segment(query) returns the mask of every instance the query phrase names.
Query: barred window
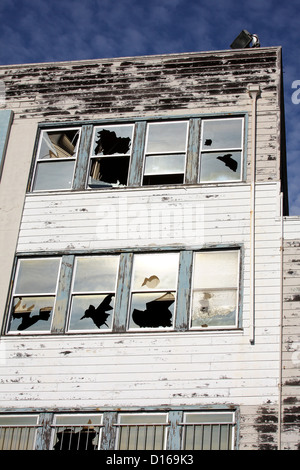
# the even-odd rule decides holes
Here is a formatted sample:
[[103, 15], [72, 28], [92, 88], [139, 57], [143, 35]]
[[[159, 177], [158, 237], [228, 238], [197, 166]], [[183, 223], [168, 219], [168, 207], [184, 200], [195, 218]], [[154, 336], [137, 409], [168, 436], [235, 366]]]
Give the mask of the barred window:
[[36, 434], [38, 419], [38, 415], [8, 415], [4, 416], [0, 416], [0, 450], [33, 450], [35, 446]]
[[120, 414], [118, 422], [117, 441], [116, 448], [119, 450], [162, 450], [166, 448], [167, 422], [168, 414], [148, 413], [150, 414]]
[[228, 412], [217, 413], [211, 412], [205, 412], [201, 413], [197, 412], [192, 412], [184, 414], [182, 446], [182, 450], [229, 450], [233, 449], [234, 441], [234, 413]]
[[0, 450], [63, 450], [80, 451], [103, 450], [226, 450], [235, 449], [236, 435], [235, 429], [236, 421], [236, 412], [232, 410], [193, 410], [163, 409], [154, 411], [146, 408], [141, 411], [115, 410], [104, 410], [97, 412], [65, 413], [13, 414], [0, 415]]
[[102, 415], [98, 414], [72, 414], [74, 415], [64, 414], [60, 415], [56, 415], [53, 427], [52, 444], [52, 450], [70, 450], [74, 451], [91, 450], [98, 450], [100, 445], [102, 425]]

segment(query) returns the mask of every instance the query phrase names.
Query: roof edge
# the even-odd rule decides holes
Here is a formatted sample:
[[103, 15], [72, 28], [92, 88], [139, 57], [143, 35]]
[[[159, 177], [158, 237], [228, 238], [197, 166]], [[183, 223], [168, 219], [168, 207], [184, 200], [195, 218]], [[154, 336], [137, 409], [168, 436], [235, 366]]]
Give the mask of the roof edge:
[[143, 59], [167, 58], [168, 57], [172, 58], [179, 57], [189, 57], [203, 55], [218, 55], [231, 54], [235, 55], [238, 53], [247, 53], [251, 52], [257, 54], [262, 51], [274, 50], [275, 51], [282, 50], [282, 46], [271, 46], [269, 47], [250, 48], [238, 49], [215, 50], [211, 51], [200, 51], [176, 53], [151, 54], [147, 55], [125, 56], [120, 56], [109, 58], [82, 59], [74, 60], [55, 61], [12, 64], [0, 65], [0, 69], [9, 69], [23, 67], [43, 66], [60, 65], [90, 64], [111, 62], [112, 61], [125, 61], [129, 60], [131, 61]]

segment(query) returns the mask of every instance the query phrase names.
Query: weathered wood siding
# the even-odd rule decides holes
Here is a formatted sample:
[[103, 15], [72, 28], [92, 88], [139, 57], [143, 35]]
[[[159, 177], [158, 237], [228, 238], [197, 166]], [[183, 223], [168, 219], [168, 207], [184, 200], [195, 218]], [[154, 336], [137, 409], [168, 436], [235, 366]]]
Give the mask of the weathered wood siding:
[[[172, 189], [145, 189], [108, 192], [102, 191], [39, 195], [35, 194], [27, 196], [25, 203], [17, 248], [17, 252], [54, 252], [59, 251], [115, 249], [154, 246], [188, 246], [231, 245], [249, 242], [250, 198], [250, 186], [242, 184], [217, 187], [191, 187]], [[272, 233], [274, 226], [268, 226], [278, 213], [277, 184], [257, 185], [257, 217], [261, 225], [256, 238], [263, 243]], [[263, 245], [267, 256], [267, 250], [274, 247]]]
[[[17, 250], [20, 252], [110, 249], [175, 245], [174, 246], [210, 243], [234, 243], [247, 237], [249, 229], [249, 186], [241, 185], [236, 187], [230, 186], [220, 188], [206, 188], [150, 189], [107, 192], [100, 191], [71, 194], [33, 195], [26, 198]], [[246, 237], [239, 237], [244, 232]]]
[[194, 53], [86, 61], [5, 66], [0, 67], [0, 79], [4, 81], [6, 89], [6, 107], [14, 111], [16, 120], [33, 119], [43, 122], [88, 120], [108, 118], [166, 115], [181, 115], [193, 113], [251, 112], [251, 104], [247, 88], [249, 83], [258, 84], [261, 89], [261, 96], [259, 100], [257, 170], [258, 181], [278, 180], [280, 161], [280, 83], [281, 49], [275, 47], [234, 51], [226, 51], [203, 53]]
[[[89, 253], [93, 251], [173, 247], [187, 249], [238, 244], [243, 247], [241, 291], [242, 295], [242, 327], [236, 331], [102, 334], [0, 337], [0, 409], [16, 411], [25, 410], [82, 410], [185, 406], [237, 406], [239, 410], [239, 449], [264, 449], [277, 447], [280, 352], [280, 259], [281, 227], [279, 215], [280, 146], [281, 136], [280, 82], [281, 48], [263, 48], [237, 51], [181, 54], [132, 58], [0, 67], [0, 78], [6, 85], [6, 108], [14, 111], [13, 139], [9, 144], [10, 159], [25, 170], [13, 180], [18, 186], [18, 198], [11, 198], [19, 210], [14, 226], [21, 224], [16, 253]], [[25, 195], [27, 180], [38, 124], [48, 122], [74, 123], [92, 120], [164, 116], [207, 115], [230, 112], [247, 114], [247, 177], [245, 183], [167, 188], [141, 188], [106, 191], [76, 191]], [[250, 344], [250, 184], [251, 129], [253, 121], [251, 100], [247, 88], [250, 83], [259, 85], [261, 92], [257, 102], [256, 195], [255, 222], [255, 342]], [[20, 142], [29, 129], [31, 138], [30, 146], [19, 151]], [[15, 174], [11, 169], [10, 181], [6, 175], [6, 188]], [[24, 202], [22, 218], [19, 213]], [[9, 279], [11, 271], [3, 274]]]
[[300, 366], [300, 286], [300, 217], [291, 217], [284, 220], [284, 235], [285, 241], [284, 245], [283, 300], [283, 351], [282, 355], [283, 363], [283, 375], [282, 379], [283, 387], [283, 444], [285, 449], [300, 450], [300, 380], [299, 376]]
[[[213, 188], [194, 188], [165, 191], [132, 191], [127, 195], [128, 228], [114, 238], [101, 224], [101, 214], [106, 203], [110, 209], [110, 224], [113, 225], [120, 199], [124, 198], [124, 192], [111, 194], [109, 201], [102, 191], [85, 194], [30, 196], [26, 200], [19, 240], [18, 251], [35, 252], [71, 251], [81, 250], [86, 251], [113, 248], [179, 245], [184, 247], [241, 244], [244, 248], [242, 283], [242, 328], [237, 331], [123, 334], [27, 337], [5, 337], [1, 343], [2, 351], [0, 405], [2, 409], [34, 408], [47, 409], [89, 409], [105, 407], [117, 408], [137, 406], [195, 406], [238, 405], [240, 409], [240, 448], [257, 448], [276, 447], [279, 355], [279, 323], [280, 249], [279, 188], [277, 184], [270, 183], [257, 185], [256, 232], [256, 283], [255, 345], [249, 343], [249, 203], [250, 189], [248, 185]], [[157, 221], [155, 229], [163, 238], [133, 238], [132, 233], [145, 222], [145, 212], [154, 203], [165, 215]], [[191, 227], [180, 239], [176, 223], [164, 226], [168, 214], [175, 208], [180, 211], [183, 206], [187, 212], [186, 224]], [[195, 236], [193, 207], [200, 207], [204, 230]]]

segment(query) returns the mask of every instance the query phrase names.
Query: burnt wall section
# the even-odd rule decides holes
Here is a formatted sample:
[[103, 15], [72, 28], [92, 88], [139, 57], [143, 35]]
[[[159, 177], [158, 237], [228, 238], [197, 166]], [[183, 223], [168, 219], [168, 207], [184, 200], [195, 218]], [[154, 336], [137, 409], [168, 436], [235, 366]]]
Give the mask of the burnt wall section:
[[284, 298], [283, 339], [283, 354], [282, 401], [283, 405], [282, 412], [282, 449], [295, 450], [300, 450], [300, 344], [300, 243], [300, 239], [295, 239], [285, 241], [284, 252], [283, 294]]

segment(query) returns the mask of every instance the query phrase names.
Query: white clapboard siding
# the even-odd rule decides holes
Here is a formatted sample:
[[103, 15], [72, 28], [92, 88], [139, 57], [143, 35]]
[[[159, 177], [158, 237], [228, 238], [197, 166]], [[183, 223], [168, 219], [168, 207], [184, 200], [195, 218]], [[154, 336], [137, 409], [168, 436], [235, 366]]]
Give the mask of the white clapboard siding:
[[[279, 305], [280, 267], [280, 221], [278, 217], [278, 185], [270, 184], [256, 186], [256, 235], [255, 345], [249, 343], [250, 261], [249, 240], [250, 187], [246, 185], [225, 185], [218, 187], [184, 188], [134, 191], [92, 192], [76, 194], [63, 194], [31, 195], [26, 198], [18, 248], [18, 252], [50, 252], [64, 250], [82, 250], [88, 253], [92, 246], [96, 249], [142, 246], [146, 248], [154, 243], [162, 247], [178, 241], [178, 236], [172, 238], [178, 227], [159, 218], [156, 223], [157, 236], [139, 239], [133, 237], [129, 227], [145, 226], [145, 210], [153, 209], [152, 223], [158, 210], [168, 216], [173, 207], [186, 210], [185, 216], [189, 225], [187, 233], [183, 232], [179, 241], [189, 247], [215, 244], [222, 245], [237, 243], [244, 246], [243, 268], [241, 284], [242, 300], [242, 329], [234, 331], [209, 331], [177, 333], [141, 333], [47, 336], [35, 337], [17, 336], [5, 337], [1, 343], [0, 370], [3, 386], [0, 393], [0, 407], [9, 408], [23, 405], [27, 407], [79, 407], [88, 408], [106, 406], [116, 407], [127, 406], [198, 404], [233, 404], [256, 406], [271, 401], [276, 403], [278, 395], [277, 378], [279, 363], [279, 348], [278, 343], [280, 312]], [[106, 238], [99, 227], [93, 231], [100, 212], [106, 210], [111, 222], [116, 221], [117, 207], [125, 204], [126, 199], [126, 217], [121, 213], [122, 218], [129, 226], [122, 229], [122, 237], [117, 233]], [[200, 205], [203, 210], [201, 216], [202, 226], [196, 227], [194, 217]], [[162, 225], [169, 234], [165, 239], [161, 233]], [[82, 224], [90, 229], [80, 231]], [[108, 195], [110, 200], [107, 211]]]
[[[17, 249], [19, 253], [68, 252], [126, 248], [175, 246], [182, 245], [187, 248], [206, 246], [239, 244], [243, 246], [241, 282], [242, 310], [241, 329], [234, 331], [203, 331], [156, 333], [93, 334], [49, 336], [6, 336], [0, 343], [0, 370], [2, 385], [0, 393], [0, 406], [6, 410], [29, 409], [78, 409], [125, 408], [136, 407], [237, 405], [246, 412], [241, 418], [241, 447], [253, 446], [256, 437], [249, 434], [264, 406], [277, 408], [278, 392], [280, 305], [280, 246], [279, 189], [276, 183], [256, 185], [255, 227], [256, 231], [255, 256], [256, 263], [255, 312], [255, 344], [250, 344], [249, 327], [250, 281], [250, 186], [240, 184], [215, 187], [196, 187], [152, 190], [148, 189], [105, 192], [101, 191], [69, 194], [27, 195]], [[179, 227], [170, 215], [176, 208], [185, 223], [185, 230], [178, 234]], [[101, 223], [100, 215], [104, 210], [108, 219], [105, 224], [114, 224], [120, 230], [108, 233]], [[139, 230], [146, 236], [138, 238], [134, 230]]]
[[[7, 400], [22, 389], [28, 406], [45, 405], [51, 406], [58, 405], [69, 396], [73, 401], [72, 405], [91, 406], [98, 400], [98, 406], [104, 406], [109, 399], [111, 406], [116, 405], [118, 401], [124, 406], [133, 406], [135, 399], [143, 397], [148, 402], [154, 393], [162, 399], [169, 400], [177, 395], [177, 403], [182, 402], [182, 397], [190, 403], [194, 402], [196, 397], [215, 396], [214, 402], [225, 403], [230, 401], [230, 397], [240, 403], [248, 403], [248, 397], [254, 402], [260, 403], [277, 393], [276, 383], [276, 372], [278, 365], [278, 355], [271, 343], [261, 342], [253, 347], [242, 332], [201, 334], [193, 332], [187, 333], [156, 334], [94, 335], [54, 338], [5, 338], [5, 363], [2, 368], [2, 378], [1, 401], [4, 406], [10, 406]], [[266, 379], [266, 370], [270, 371]]]
[[[220, 406], [227, 405], [237, 407], [239, 418], [239, 448], [254, 449], [265, 445], [276, 446], [274, 429], [268, 433], [267, 424], [277, 423], [280, 320], [280, 282], [281, 228], [279, 216], [280, 138], [280, 94], [281, 48], [255, 48], [246, 50], [97, 60], [93, 61], [2, 66], [0, 72], [7, 91], [7, 106], [14, 111], [14, 125], [22, 126], [25, 121], [44, 122], [71, 122], [126, 118], [139, 118], [188, 115], [213, 115], [217, 113], [246, 113], [246, 183], [166, 188], [141, 188], [106, 191], [58, 192], [26, 195], [16, 254], [86, 253], [127, 249], [195, 249], [204, 247], [242, 245], [241, 291], [241, 328], [234, 331], [206, 331], [146, 333], [9, 336], [2, 337], [0, 343], [0, 408], [6, 411], [31, 411], [121, 409], [125, 407]], [[299, 303], [289, 301], [297, 295], [296, 248], [292, 243], [298, 229], [285, 220], [285, 302], [284, 349], [285, 381], [295, 376], [295, 367], [291, 365], [296, 351], [296, 333], [292, 335]], [[257, 100], [256, 171], [255, 214], [255, 305], [254, 320], [255, 342], [250, 344], [250, 305], [251, 297], [250, 276], [251, 256], [250, 245], [251, 161], [252, 101], [246, 88], [249, 83], [259, 84], [261, 92]], [[291, 398], [287, 391], [292, 387], [284, 386], [283, 397]], [[289, 434], [286, 441], [289, 446], [292, 439]]]
[[[248, 241], [249, 234], [250, 200], [250, 186], [237, 184], [217, 187], [190, 187], [165, 190], [161, 189], [152, 190], [100, 191], [91, 192], [39, 195], [33, 194], [26, 197], [17, 250], [19, 252], [57, 251], [75, 249], [91, 250], [160, 244], [164, 245], [171, 244], [236, 243]], [[258, 200], [256, 211], [256, 218], [261, 221], [262, 226], [257, 225], [257, 240], [270, 241], [268, 231], [277, 232], [272, 223], [268, 223], [276, 214], [277, 208], [274, 200], [277, 196], [277, 186], [273, 184], [266, 187], [258, 186], [256, 191]]]

